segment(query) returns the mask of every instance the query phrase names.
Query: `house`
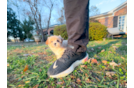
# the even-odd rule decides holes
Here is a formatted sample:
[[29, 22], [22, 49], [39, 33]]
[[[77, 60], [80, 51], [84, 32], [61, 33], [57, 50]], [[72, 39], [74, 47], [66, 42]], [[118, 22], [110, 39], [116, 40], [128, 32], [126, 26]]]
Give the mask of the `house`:
[[[45, 31], [47, 30], [47, 28], [43, 28], [43, 33], [48, 35], [50, 35], [48, 36], [53, 35], [53, 31], [55, 26], [64, 25], [62, 24], [53, 24], [55, 25], [51, 25], [48, 30], [49, 31]], [[40, 31], [37, 30], [36, 33], [38, 34]], [[65, 24], [65, 23], [64, 22], [64, 24]]]
[[92, 19], [96, 20], [102, 24], [108, 27], [107, 28], [107, 29], [110, 34], [114, 35], [118, 34], [122, 34], [127, 33], [127, 1], [123, 3], [122, 4], [112, 10], [105, 13], [99, 14], [100, 15], [91, 16], [90, 19]]

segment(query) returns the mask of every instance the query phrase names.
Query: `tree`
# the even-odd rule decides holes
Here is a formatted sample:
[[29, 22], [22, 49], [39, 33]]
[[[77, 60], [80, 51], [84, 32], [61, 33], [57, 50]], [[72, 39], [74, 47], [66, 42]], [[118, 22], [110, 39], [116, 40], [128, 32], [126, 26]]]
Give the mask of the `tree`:
[[58, 20], [62, 25], [65, 21], [65, 17], [64, 12], [64, 7], [61, 7], [63, 8], [59, 11], [59, 14], [60, 18], [59, 16]]
[[16, 15], [15, 14], [11, 8], [7, 8], [7, 37], [12, 36], [15, 38], [19, 37], [18, 36], [19, 31], [18, 30], [20, 21], [16, 19]]
[[[33, 19], [36, 25], [37, 30], [40, 34], [41, 32], [42, 38], [42, 42], [44, 42], [45, 38], [44, 40], [44, 35], [42, 25], [42, 14], [41, 13], [42, 7], [38, 7], [41, 6], [40, 1], [42, 0], [25, 0], [25, 2], [29, 5]], [[30, 13], [30, 12], [29, 11], [29, 13]]]
[[23, 39], [27, 39], [25, 38], [31, 39], [33, 35], [32, 36], [32, 32], [34, 29], [33, 24], [34, 26], [34, 22], [29, 16], [29, 19], [27, 21], [26, 18], [23, 22], [22, 24], [21, 22], [21, 29], [23, 32], [23, 36], [22, 34], [23, 38]]
[[98, 8], [95, 6], [91, 6], [90, 10], [89, 8], [90, 16], [92, 16], [100, 14], [100, 12], [99, 8]]
[[45, 4], [49, 10], [49, 16], [47, 24], [47, 30], [45, 31], [48, 31], [50, 23], [52, 13], [53, 7], [55, 3], [54, 1], [56, 0], [49, 0], [49, 2], [46, 2], [46, 0], [44, 0]]

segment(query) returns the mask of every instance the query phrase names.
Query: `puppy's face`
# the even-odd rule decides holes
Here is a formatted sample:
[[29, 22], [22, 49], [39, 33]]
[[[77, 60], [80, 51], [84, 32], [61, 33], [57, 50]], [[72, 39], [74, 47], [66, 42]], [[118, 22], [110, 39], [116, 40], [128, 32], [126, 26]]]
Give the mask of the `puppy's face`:
[[47, 45], [51, 48], [56, 48], [61, 47], [61, 46], [63, 39], [61, 36], [57, 36], [56, 35], [48, 37], [47, 41], [46, 42]]

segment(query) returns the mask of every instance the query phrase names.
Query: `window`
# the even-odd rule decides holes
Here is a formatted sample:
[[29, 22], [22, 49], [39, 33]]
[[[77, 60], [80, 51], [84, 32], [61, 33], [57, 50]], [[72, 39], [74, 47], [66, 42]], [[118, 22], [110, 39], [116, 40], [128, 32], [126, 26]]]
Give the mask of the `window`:
[[124, 30], [125, 18], [125, 16], [119, 16], [119, 30]]

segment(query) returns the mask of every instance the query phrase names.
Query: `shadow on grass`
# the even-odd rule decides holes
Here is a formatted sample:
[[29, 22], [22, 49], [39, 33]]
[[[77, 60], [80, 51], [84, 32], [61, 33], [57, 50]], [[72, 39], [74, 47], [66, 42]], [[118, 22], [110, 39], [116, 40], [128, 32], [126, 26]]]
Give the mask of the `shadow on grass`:
[[[96, 54], [100, 53], [101, 51], [101, 50], [105, 49], [105, 50], [109, 48], [110, 48], [111, 45], [117, 43], [119, 41], [112, 41], [107, 44], [103, 45], [97, 45], [93, 47], [89, 47], [91, 46], [87, 47], [87, 51], [89, 55], [90, 58], [94, 56]], [[95, 49], [93, 50], [95, 51], [91, 51], [91, 48]], [[98, 47], [101, 47], [101, 49], [98, 49]]]
[[120, 54], [118, 55], [123, 55], [123, 56], [127, 55], [127, 44], [126, 46], [127, 42], [127, 39], [122, 39], [121, 44], [121, 46], [116, 49], [116, 53]]

